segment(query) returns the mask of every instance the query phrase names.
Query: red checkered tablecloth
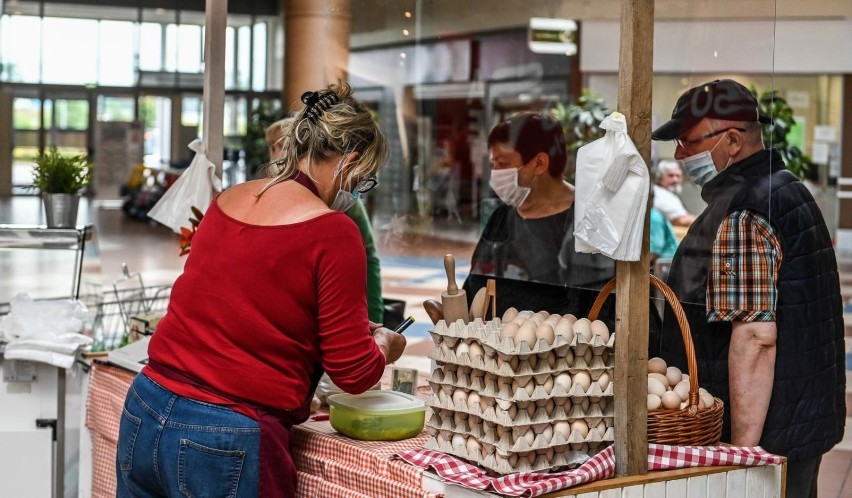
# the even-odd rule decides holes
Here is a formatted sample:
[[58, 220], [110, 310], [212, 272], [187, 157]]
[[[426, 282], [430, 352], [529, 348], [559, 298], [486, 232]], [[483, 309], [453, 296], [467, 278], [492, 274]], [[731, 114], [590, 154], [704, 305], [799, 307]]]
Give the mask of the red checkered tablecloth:
[[[392, 457], [397, 453], [423, 446], [426, 435], [398, 442], [377, 442], [357, 441], [341, 435], [332, 429], [328, 421], [317, 422], [309, 421], [293, 428], [291, 447], [298, 474], [298, 495], [307, 498], [327, 497], [344, 498], [430, 498], [437, 496], [422, 489], [422, 470]], [[95, 363], [90, 371], [89, 391], [86, 406], [86, 426], [91, 434], [93, 449], [92, 498], [114, 497], [116, 485], [115, 460], [119, 423], [126, 392], [135, 374], [122, 368], [102, 363]], [[383, 385], [388, 384], [390, 368], [387, 370]], [[421, 383], [428, 391], [428, 385], [423, 379]]]
[[[576, 469], [557, 473], [522, 473], [500, 476], [486, 471], [455, 457], [431, 450], [419, 449], [404, 451], [397, 454], [399, 458], [420, 469], [431, 468], [446, 481], [476, 490], [496, 492], [503, 495], [532, 497], [569, 488], [580, 484], [613, 477], [615, 468], [614, 448], [610, 446], [593, 457]], [[767, 452], [759, 447], [741, 447], [719, 446], [689, 447], [649, 444], [648, 459], [648, 471], [705, 466], [757, 466], [783, 463], [784, 458]]]

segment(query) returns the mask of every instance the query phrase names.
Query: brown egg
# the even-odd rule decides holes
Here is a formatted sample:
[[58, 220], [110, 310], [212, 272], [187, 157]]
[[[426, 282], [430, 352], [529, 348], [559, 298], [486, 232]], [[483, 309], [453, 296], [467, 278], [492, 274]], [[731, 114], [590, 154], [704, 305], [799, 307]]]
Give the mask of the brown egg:
[[536, 328], [535, 333], [536, 339], [544, 339], [547, 345], [552, 345], [554, 341], [555, 337], [554, 329], [549, 323], [543, 323]]
[[657, 380], [664, 386], [666, 390], [670, 390], [668, 379], [665, 375], [657, 373], [649, 373], [647, 377], [655, 379]]
[[504, 313], [501, 320], [504, 323], [508, 322], [512, 320], [516, 317], [518, 313], [517, 309], [513, 307], [509, 307]]
[[536, 327], [535, 323], [530, 321], [531, 322], [525, 322], [517, 331], [514, 336], [514, 343], [516, 348], [520, 347], [522, 342], [526, 343], [531, 350], [536, 345]]
[[605, 344], [608, 342], [610, 335], [609, 329], [605, 323], [599, 320], [596, 320], [591, 323], [591, 331], [593, 336], [599, 336]]
[[667, 366], [665, 362], [662, 358], [657, 357], [649, 359], [648, 365], [648, 373], [657, 373], [665, 375], [667, 370]]
[[563, 314], [563, 319], [570, 321], [572, 324], [576, 322], [577, 321], [577, 317], [574, 315], [569, 313], [564, 315]]
[[681, 402], [680, 396], [676, 393], [672, 391], [666, 391], [661, 397], [662, 407], [665, 409], [679, 409]]
[[589, 429], [588, 425], [584, 419], [578, 419], [572, 422], [571, 421], [571, 426], [572, 432], [577, 432], [585, 438], [588, 434]]
[[513, 322], [509, 322], [502, 325], [500, 329], [500, 337], [507, 337], [514, 338], [519, 328], [519, 325]]
[[577, 371], [573, 376], [573, 380], [574, 384], [578, 384], [582, 388], [584, 392], [587, 392], [591, 384], [591, 379], [589, 373], [584, 371]]

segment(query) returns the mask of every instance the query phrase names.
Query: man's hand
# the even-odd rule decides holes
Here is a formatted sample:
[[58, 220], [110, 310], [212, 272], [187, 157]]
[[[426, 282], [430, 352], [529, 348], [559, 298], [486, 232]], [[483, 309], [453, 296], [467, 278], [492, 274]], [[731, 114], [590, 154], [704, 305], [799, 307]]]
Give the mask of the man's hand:
[[776, 351], [777, 328], [775, 322], [742, 322], [734, 321], [732, 325], [732, 333], [728, 357], [729, 381], [731, 412], [731, 443], [737, 446], [755, 446], [759, 444], [773, 388]]

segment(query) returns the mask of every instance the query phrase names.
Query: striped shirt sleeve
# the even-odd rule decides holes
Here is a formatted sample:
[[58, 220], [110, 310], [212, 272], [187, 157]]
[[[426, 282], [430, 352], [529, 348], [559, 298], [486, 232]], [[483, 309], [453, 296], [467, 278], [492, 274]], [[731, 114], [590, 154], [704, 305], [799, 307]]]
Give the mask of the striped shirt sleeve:
[[772, 225], [761, 215], [751, 211], [745, 210], [732, 213], [724, 220], [719, 229], [713, 247], [711, 268], [707, 286], [707, 322], [728, 322], [732, 321], [755, 322], [775, 322], [777, 290], [777, 279], [782, 258], [780, 242]]

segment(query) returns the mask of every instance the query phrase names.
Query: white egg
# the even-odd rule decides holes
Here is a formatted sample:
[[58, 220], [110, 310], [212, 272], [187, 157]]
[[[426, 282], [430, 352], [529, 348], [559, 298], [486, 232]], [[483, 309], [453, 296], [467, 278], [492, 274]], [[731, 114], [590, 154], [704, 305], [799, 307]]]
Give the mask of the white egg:
[[708, 393], [701, 393], [699, 396], [701, 400], [703, 400], [705, 405], [707, 408], [711, 408], [714, 406], [715, 402], [715, 398], [711, 395]]
[[553, 426], [549, 425], [548, 425], [546, 426], [545, 426], [541, 433], [543, 440], [549, 443], [552, 439], [554, 432]]
[[517, 316], [523, 318], [523, 319], [527, 319], [533, 316], [534, 314], [532, 311], [528, 310], [524, 310], [519, 312]]
[[654, 379], [661, 383], [665, 388], [666, 390], [670, 390], [670, 385], [669, 387], [668, 379], [665, 375], [657, 373], [649, 373], [648, 376], [649, 378]]
[[573, 383], [578, 385], [582, 388], [584, 393], [588, 391], [591, 384], [591, 379], [589, 373], [585, 371], [577, 371], [573, 376]]
[[679, 368], [672, 366], [668, 366], [665, 375], [668, 381], [668, 385], [673, 387], [677, 385], [682, 379], [682, 373]]
[[573, 324], [573, 329], [576, 335], [582, 337], [583, 341], [586, 343], [590, 342], [592, 337], [591, 322], [586, 318], [582, 318]]
[[676, 393], [677, 393], [681, 400], [682, 401], [688, 401], [689, 395], [689, 383], [679, 383], [671, 390]]
[[576, 322], [578, 320], [576, 316], [570, 313], [568, 314], [563, 315], [563, 319], [570, 321], [572, 324]]
[[456, 388], [452, 395], [453, 406], [466, 406], [467, 404], [468, 393], [464, 389], [460, 388]]
[[547, 323], [553, 327], [561, 320], [561, 316], [558, 314], [551, 314], [545, 321], [545, 323]]
[[504, 313], [501, 320], [504, 323], [508, 322], [512, 320], [516, 317], [518, 313], [517, 309], [513, 307], [509, 307]]
[[655, 410], [661, 408], [661, 399], [659, 395], [649, 393], [647, 396], [647, 410]]
[[447, 443], [448, 442], [445, 434], [444, 431], [439, 431], [436, 437], [436, 441], [437, 441], [439, 445], [443, 445]]
[[452, 437], [451, 442], [454, 449], [466, 449], [467, 442], [467, 438], [462, 434], [455, 433]]
[[469, 356], [470, 349], [468, 343], [461, 341], [460, 340], [456, 347], [455, 352], [456, 350], [456, 355], [459, 356], [463, 354], [468, 354]]
[[649, 394], [653, 394], [657, 396], [662, 398], [663, 394], [667, 392], [665, 386], [657, 379], [649, 377], [647, 383], [647, 390]]
[[570, 344], [574, 338], [574, 331], [572, 322], [563, 318], [558, 322], [554, 328], [555, 337], [563, 337], [565, 340], [565, 342]]
[[542, 320], [546, 320], [550, 315], [550, 313], [544, 310], [534, 313], [534, 317], [536, 315], [540, 317], [541, 317]]
[[667, 366], [664, 360], [658, 357], [655, 357], [648, 360], [648, 373], [657, 373], [665, 375], [667, 370]]
[[571, 427], [568, 421], [558, 421], [553, 424], [553, 428], [554, 434], [560, 434], [566, 441], [570, 435]]
[[566, 393], [570, 390], [572, 383], [571, 375], [567, 372], [562, 372], [555, 377], [554, 382], [556, 385], [560, 385]]

